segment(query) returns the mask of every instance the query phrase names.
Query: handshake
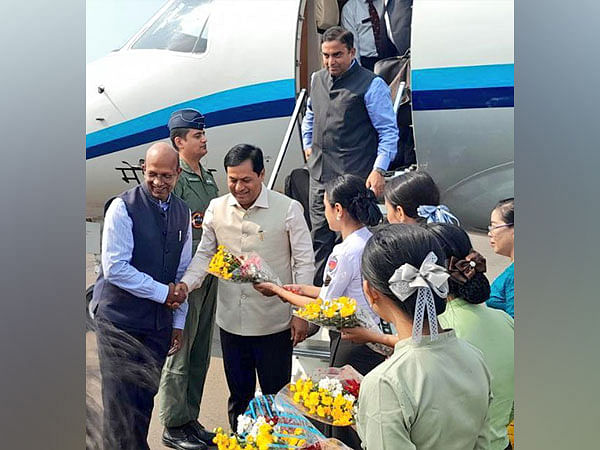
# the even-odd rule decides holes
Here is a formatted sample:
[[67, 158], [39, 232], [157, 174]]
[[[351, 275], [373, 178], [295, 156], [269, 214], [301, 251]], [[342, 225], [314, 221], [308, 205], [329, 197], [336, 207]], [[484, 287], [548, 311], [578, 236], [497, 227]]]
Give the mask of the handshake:
[[186, 300], [188, 293], [188, 286], [184, 283], [181, 282], [176, 284], [174, 283], [169, 283], [168, 286], [169, 290], [168, 295], [165, 301], [165, 305], [172, 310], [178, 309], [182, 303]]

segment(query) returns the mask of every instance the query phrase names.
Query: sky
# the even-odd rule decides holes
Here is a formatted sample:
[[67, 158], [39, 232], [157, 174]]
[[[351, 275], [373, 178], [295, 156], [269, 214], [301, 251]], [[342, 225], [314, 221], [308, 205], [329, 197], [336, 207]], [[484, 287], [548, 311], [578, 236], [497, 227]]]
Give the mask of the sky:
[[93, 61], [119, 48], [131, 37], [165, 4], [168, 0], [86, 0], [86, 63]]

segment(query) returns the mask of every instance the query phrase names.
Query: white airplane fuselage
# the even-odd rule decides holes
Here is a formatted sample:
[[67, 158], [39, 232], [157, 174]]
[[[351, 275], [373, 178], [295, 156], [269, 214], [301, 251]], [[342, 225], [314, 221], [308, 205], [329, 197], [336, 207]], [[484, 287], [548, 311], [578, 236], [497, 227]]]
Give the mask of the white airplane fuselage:
[[[318, 69], [318, 36], [313, 22], [313, 0], [171, 0], [121, 49], [87, 66], [86, 171], [86, 215], [91, 218], [101, 217], [105, 201], [134, 185], [142, 176], [137, 166], [151, 143], [168, 139], [167, 121], [173, 110], [192, 106], [206, 115], [209, 154], [201, 161], [206, 168], [213, 170], [221, 193], [227, 192], [222, 157], [233, 145], [244, 142], [259, 146], [264, 151], [268, 179], [288, 125], [300, 87], [307, 86], [310, 72]], [[482, 228], [488, 223], [490, 210], [497, 200], [513, 195], [514, 128], [513, 123], [514, 90], [513, 71], [513, 0], [414, 0], [411, 45], [413, 122], [418, 165], [431, 174], [441, 189], [444, 202], [470, 227]], [[202, 28], [200, 52], [135, 47], [152, 32], [160, 39], [172, 18], [185, 13], [181, 27]], [[293, 136], [276, 185], [280, 190], [285, 177], [292, 169], [303, 165], [300, 140], [297, 131]], [[309, 59], [301, 58], [301, 43], [308, 47]], [[202, 6], [194, 10], [192, 2]], [[178, 39], [187, 37], [179, 32]]]

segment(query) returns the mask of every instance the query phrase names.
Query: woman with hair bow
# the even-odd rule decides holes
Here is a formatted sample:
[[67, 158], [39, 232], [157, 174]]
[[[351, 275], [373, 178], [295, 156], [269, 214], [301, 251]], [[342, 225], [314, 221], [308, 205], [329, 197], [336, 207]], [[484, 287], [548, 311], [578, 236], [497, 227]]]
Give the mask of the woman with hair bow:
[[436, 316], [445, 311], [448, 288], [448, 272], [436, 262], [445, 260], [444, 253], [436, 239], [430, 232], [420, 227], [396, 224], [386, 226], [376, 232], [366, 245], [362, 259], [363, 284], [366, 297], [375, 312], [385, 320], [394, 324], [400, 340], [396, 344], [392, 356], [365, 376], [361, 384], [357, 422], [358, 432], [366, 449], [393, 449], [446, 450], [488, 449], [491, 431], [488, 412], [492, 396], [490, 374], [480, 352], [464, 340], [458, 339], [455, 332], [441, 330]]
[[[439, 205], [440, 197], [439, 190], [430, 175], [422, 171], [412, 171], [395, 178], [386, 184], [384, 193], [387, 218], [390, 223], [400, 223], [416, 225], [422, 225], [428, 223], [452, 223], [459, 224], [458, 220], [445, 205]], [[394, 335], [377, 333], [362, 327], [358, 327], [350, 329], [343, 329], [342, 334], [342, 339], [351, 341], [355, 343], [377, 343], [393, 347], [397, 341]]]
[[492, 440], [489, 448], [493, 450], [508, 450], [512, 448], [507, 431], [507, 427], [513, 419], [514, 389], [514, 321], [505, 311], [489, 308], [484, 304], [490, 293], [489, 281], [484, 274], [486, 270], [486, 260], [480, 253], [472, 249], [472, 244], [466, 232], [458, 226], [447, 224], [430, 224], [425, 226], [439, 241], [446, 255], [447, 267], [450, 274], [446, 311], [438, 317], [439, 322], [445, 329], [454, 329], [458, 337], [464, 339], [482, 352], [485, 361], [492, 375], [492, 390], [494, 395], [489, 412], [492, 431]]
[[[328, 259], [323, 278], [323, 286], [297, 285], [278, 286], [272, 283], [260, 283], [253, 286], [264, 295], [278, 295], [282, 300], [297, 306], [303, 306], [318, 297], [328, 300], [344, 296], [356, 299], [358, 306], [371, 317], [374, 323], [379, 323], [379, 318], [371, 309], [364, 296], [360, 268], [362, 253], [366, 243], [372, 235], [367, 226], [374, 226], [380, 223], [382, 216], [374, 194], [365, 187], [364, 180], [355, 175], [344, 174], [326, 183], [324, 196], [325, 214], [330, 229], [341, 234], [343, 241], [335, 246]], [[340, 367], [349, 364], [360, 373], [364, 375], [383, 361], [385, 357], [364, 344], [341, 340], [339, 331], [330, 331], [330, 355], [329, 366]], [[355, 449], [360, 450], [361, 444], [357, 434], [349, 427], [330, 427], [329, 434]]]
[[450, 211], [447, 206], [439, 204], [440, 200], [439, 190], [430, 175], [423, 171], [412, 171], [399, 176], [393, 179], [385, 185], [384, 195], [388, 221], [392, 223], [402, 223], [413, 224], [434, 222], [439, 223], [453, 223], [459, 225], [459, 220]]

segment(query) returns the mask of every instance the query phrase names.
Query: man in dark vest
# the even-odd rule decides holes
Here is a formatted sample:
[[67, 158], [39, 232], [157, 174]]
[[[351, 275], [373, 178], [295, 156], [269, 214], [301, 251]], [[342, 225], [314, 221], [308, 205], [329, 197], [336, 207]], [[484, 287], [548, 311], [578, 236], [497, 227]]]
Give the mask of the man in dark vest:
[[[159, 417], [165, 427], [162, 438], [164, 444], [168, 447], [186, 450], [206, 450], [207, 445], [211, 445], [215, 434], [205, 429], [198, 421], [204, 385], [210, 362], [210, 354], [216, 303], [217, 289], [216, 277], [209, 276], [204, 281], [200, 289], [195, 290], [187, 297], [188, 312], [184, 329], [183, 347], [177, 354], [168, 357], [163, 368], [159, 390]], [[205, 117], [196, 109], [186, 108], [172, 112], [168, 124], [172, 146], [178, 151], [182, 172], [172, 193], [185, 201], [192, 211], [192, 253], [194, 253], [201, 239], [203, 218], [210, 201], [218, 196], [218, 189], [212, 174], [201, 164], [201, 160], [207, 153], [207, 140], [205, 132]]]
[[336, 26], [328, 29], [323, 35], [321, 47], [324, 68], [312, 75], [310, 96], [302, 125], [303, 143], [310, 175], [310, 191], [309, 206], [316, 265], [315, 285], [321, 286], [325, 262], [335, 243], [336, 235], [328, 227], [324, 212], [323, 196], [325, 183], [340, 175], [349, 173], [364, 177], [367, 186], [379, 197], [383, 192], [384, 181], [383, 174], [397, 153], [398, 130], [389, 88], [383, 79], [359, 65], [355, 59], [356, 50], [353, 46], [353, 34], [341, 27]]
[[92, 306], [97, 326], [96, 332], [101, 375], [104, 413], [103, 439], [105, 450], [122, 449], [148, 449], [147, 436], [153, 405], [153, 399], [158, 389], [161, 369], [167, 355], [177, 352], [182, 344], [182, 334], [188, 306], [184, 295], [175, 290], [175, 284], [183, 274], [191, 259], [192, 235], [189, 209], [183, 201], [171, 194], [181, 171], [177, 154], [167, 143], [158, 143], [148, 149], [143, 167], [144, 183], [121, 194], [112, 201], [106, 212], [103, 231], [101, 271], [95, 285]]

